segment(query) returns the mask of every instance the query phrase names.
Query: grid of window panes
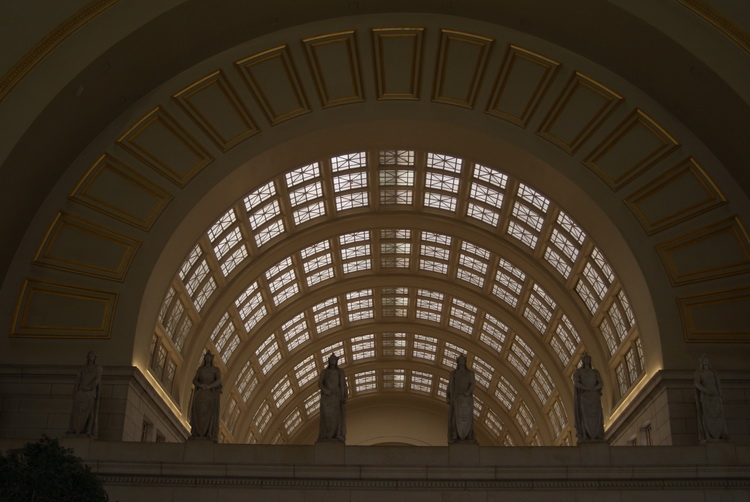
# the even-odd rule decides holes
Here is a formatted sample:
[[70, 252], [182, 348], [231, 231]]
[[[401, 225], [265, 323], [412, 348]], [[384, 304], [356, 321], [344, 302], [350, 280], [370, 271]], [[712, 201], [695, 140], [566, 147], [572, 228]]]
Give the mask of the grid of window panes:
[[[315, 338], [354, 323], [384, 319], [426, 322], [450, 329], [490, 350], [520, 374], [525, 385], [543, 385], [533, 372], [537, 368], [522, 336], [539, 336], [561, 363], [553, 372], [570, 372], [584, 349], [579, 331], [589, 329], [601, 334], [621, 395], [625, 395], [644, 373], [645, 364], [635, 319], [628, 299], [606, 258], [569, 214], [532, 187], [496, 169], [440, 153], [403, 150], [345, 153], [293, 168], [284, 174], [255, 188], [218, 218], [190, 251], [175, 276], [161, 304], [149, 364], [150, 372], [169, 389], [182, 363], [181, 351], [223, 286], [236, 277], [260, 253], [286, 235], [342, 214], [378, 209], [424, 209], [438, 215], [452, 215], [479, 229], [490, 229], [516, 247], [543, 259], [542, 264], [575, 296], [597, 325], [578, 325], [560, 308], [559, 288], [548, 288], [529, 267], [492, 248], [436, 229], [395, 227], [357, 230], [309, 243], [255, 276], [209, 330], [211, 339], [205, 348], [216, 353], [222, 369], [246, 363], [249, 356], [257, 379], [274, 378], [271, 388], [279, 382], [275, 369], [283, 358], [308, 346]], [[447, 279], [490, 295], [500, 308], [490, 313], [446, 291], [397, 287], [360, 289], [336, 296], [294, 314], [271, 332], [266, 324], [275, 313], [315, 289], [354, 275], [377, 274], [383, 271], [418, 273]], [[328, 345], [326, 351], [341, 349], [350, 362], [388, 357], [413, 357], [417, 360], [441, 361], [445, 344], [438, 338], [433, 351], [425, 339], [415, 355], [412, 337], [396, 332], [359, 340], [357, 347]], [[503, 309], [527, 324], [517, 333], [503, 322]], [[313, 370], [300, 373], [308, 386]], [[254, 338], [261, 327], [266, 334], [262, 340]], [[554, 394], [545, 405], [545, 414], [554, 401]], [[295, 386], [299, 378], [290, 372]]]

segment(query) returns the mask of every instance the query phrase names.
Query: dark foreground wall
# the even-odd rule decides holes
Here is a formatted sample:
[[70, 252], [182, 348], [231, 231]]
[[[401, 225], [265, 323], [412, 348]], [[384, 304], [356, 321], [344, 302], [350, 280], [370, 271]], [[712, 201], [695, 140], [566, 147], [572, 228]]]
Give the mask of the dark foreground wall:
[[[750, 446], [721, 443], [692, 446], [611, 447], [605, 444], [589, 444], [577, 447], [484, 447], [457, 443], [448, 447], [346, 446], [336, 443], [323, 443], [312, 446], [226, 445], [203, 441], [172, 443], [105, 442], [81, 438], [63, 438], [60, 443], [75, 450], [103, 480], [112, 501], [159, 502], [169, 501], [226, 502], [251, 500], [304, 502], [315, 501], [387, 502], [448, 501], [649, 501], [750, 501]], [[0, 441], [1, 449], [20, 446], [20, 441]]]

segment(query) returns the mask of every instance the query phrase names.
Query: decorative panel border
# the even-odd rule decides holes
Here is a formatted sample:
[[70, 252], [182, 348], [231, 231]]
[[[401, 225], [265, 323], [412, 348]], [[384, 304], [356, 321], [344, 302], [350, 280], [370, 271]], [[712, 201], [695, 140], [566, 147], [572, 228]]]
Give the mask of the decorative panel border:
[[157, 107], [142, 118], [117, 141], [120, 146], [179, 186], [184, 186], [196, 175], [214, 159], [209, 154], [196, 139], [192, 137], [161, 107]]
[[64, 213], [58, 213], [51, 225], [35, 257], [35, 263], [42, 265], [110, 280], [123, 281], [141, 242], [87, 221]]
[[602, 124], [623, 99], [619, 94], [580, 72], [576, 72], [570, 79], [566, 86], [557, 99], [543, 123], [538, 134], [570, 154], [574, 154], [588, 137]]
[[373, 45], [373, 55], [378, 99], [409, 100], [419, 100], [420, 90], [424, 28], [375, 28], [371, 30]]
[[49, 337], [72, 338], [109, 338], [111, 330], [118, 295], [113, 292], [73, 287], [49, 282], [26, 280], [22, 287], [12, 324], [11, 336], [22, 337]]
[[653, 234], [715, 208], [725, 203], [727, 199], [694, 158], [690, 158], [676, 166], [624, 199], [626, 203], [648, 234]]
[[221, 149], [225, 152], [250, 137], [260, 132], [254, 121], [222, 71], [216, 71], [197, 81], [188, 87], [180, 91], [173, 96], [186, 112]]
[[72, 200], [97, 210], [118, 220], [144, 230], [149, 230], [153, 224], [172, 199], [173, 195], [116, 159], [104, 153], [94, 164], [81, 180], [69, 196]]
[[750, 325], [747, 321], [747, 314], [750, 310], [750, 288], [735, 289], [699, 295], [678, 298], [679, 307], [683, 322], [685, 341], [690, 342], [741, 342], [750, 343]]
[[236, 62], [235, 65], [259, 104], [270, 123], [274, 125], [284, 121], [307, 113], [311, 111], [298, 74], [286, 44], [254, 55]]
[[484, 73], [494, 39], [482, 36], [444, 29], [441, 33], [439, 53], [433, 91], [433, 101], [469, 108], [473, 108]]
[[678, 285], [750, 272], [750, 240], [741, 222], [735, 217], [697, 230], [668, 242], [657, 245], [656, 248], [669, 274], [673, 284]]
[[679, 147], [679, 143], [657, 123], [642, 111], [637, 109], [616, 128], [593, 152], [583, 163], [591, 169], [605, 181], [612, 189], [617, 190], [659, 162]]
[[364, 97], [355, 31], [352, 30], [313, 37], [302, 40], [310, 68], [313, 74], [317, 90], [323, 106], [327, 107], [364, 101]]
[[504, 119], [521, 127], [525, 127], [551, 84], [560, 66], [558, 62], [517, 46], [509, 44], [507, 52], [486, 111], [490, 115]]

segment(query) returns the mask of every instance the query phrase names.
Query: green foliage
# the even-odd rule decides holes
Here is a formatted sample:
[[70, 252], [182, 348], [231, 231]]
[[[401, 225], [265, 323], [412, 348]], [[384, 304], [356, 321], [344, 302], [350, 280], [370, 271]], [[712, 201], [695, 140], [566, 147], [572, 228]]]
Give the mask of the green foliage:
[[100, 481], [82, 461], [79, 457], [74, 456], [72, 449], [62, 447], [57, 440], [44, 436], [38, 442], [26, 444], [23, 448], [9, 451], [4, 454], [0, 453], [0, 497], [5, 502], [92, 502], [107, 501], [108, 497]]

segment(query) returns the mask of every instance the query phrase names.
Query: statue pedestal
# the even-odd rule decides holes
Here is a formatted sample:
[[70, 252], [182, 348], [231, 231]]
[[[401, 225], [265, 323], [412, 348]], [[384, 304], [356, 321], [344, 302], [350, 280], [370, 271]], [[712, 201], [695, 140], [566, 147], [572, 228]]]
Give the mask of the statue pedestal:
[[590, 441], [579, 443], [580, 455], [582, 465], [593, 465], [598, 466], [603, 465], [607, 465], [611, 462], [610, 455], [610, 447], [607, 442], [603, 440], [597, 441]]
[[475, 441], [468, 440], [466, 441], [459, 441], [449, 444], [449, 461], [450, 465], [479, 465], [479, 444]]
[[315, 464], [329, 464], [344, 463], [346, 447], [344, 442], [335, 440], [320, 440], [314, 444], [314, 452], [313, 456]]

